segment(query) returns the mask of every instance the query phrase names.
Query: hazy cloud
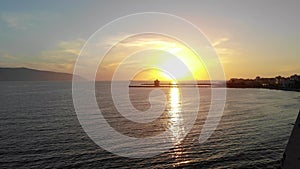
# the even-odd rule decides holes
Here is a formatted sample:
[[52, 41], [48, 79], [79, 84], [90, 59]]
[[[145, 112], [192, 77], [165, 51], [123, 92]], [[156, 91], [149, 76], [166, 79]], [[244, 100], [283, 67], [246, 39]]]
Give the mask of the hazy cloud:
[[76, 60], [79, 54], [81, 49], [85, 42], [85, 40], [81, 39], [77, 39], [73, 41], [63, 41], [58, 44], [54, 49], [47, 50], [41, 52], [40, 56], [38, 56], [39, 60], [40, 63], [44, 63], [48, 65], [52, 65], [48, 69], [53, 70], [65, 72], [72, 72]]
[[218, 54], [220, 59], [223, 64], [226, 63], [233, 62], [240, 53], [240, 49], [239, 45], [231, 41], [230, 38], [226, 37], [222, 37], [217, 39], [212, 42], [212, 45], [215, 49]]
[[[85, 41], [86, 40], [80, 39], [76, 39], [78, 40], [70, 41], [63, 41], [59, 43], [53, 49], [45, 50], [47, 51], [42, 51], [38, 56], [30, 57], [21, 57], [13, 56], [7, 53], [1, 52], [0, 53], [0, 58], [1, 62], [0, 66], [17, 67], [28, 67], [37, 69], [55, 71], [72, 73], [75, 62]], [[31, 59], [34, 58], [34, 60]]]
[[48, 20], [54, 17], [58, 15], [57, 14], [44, 11], [34, 11], [32, 12], [2, 12], [0, 17], [7, 25], [10, 28], [21, 30], [25, 30], [38, 26], [39, 23], [45, 21], [50, 21]]
[[0, 52], [0, 60], [3, 61], [12, 61], [17, 59], [17, 57], [4, 52]]
[[218, 38], [215, 42], [214, 41], [212, 45], [215, 47], [216, 47], [225, 43], [229, 41], [229, 38], [224, 37], [219, 39]]

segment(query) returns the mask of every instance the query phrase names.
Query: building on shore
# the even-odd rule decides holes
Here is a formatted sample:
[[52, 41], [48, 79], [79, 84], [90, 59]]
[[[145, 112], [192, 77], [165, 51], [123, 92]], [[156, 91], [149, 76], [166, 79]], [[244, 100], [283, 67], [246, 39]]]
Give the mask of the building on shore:
[[235, 78], [233, 78], [228, 81], [227, 82], [227, 87], [246, 88], [266, 88], [275, 89], [294, 90], [300, 90], [300, 76], [295, 74], [295, 75], [288, 77], [283, 77], [279, 76], [272, 78], [262, 78], [258, 76], [254, 79], [245, 79], [239, 78], [241, 79]]

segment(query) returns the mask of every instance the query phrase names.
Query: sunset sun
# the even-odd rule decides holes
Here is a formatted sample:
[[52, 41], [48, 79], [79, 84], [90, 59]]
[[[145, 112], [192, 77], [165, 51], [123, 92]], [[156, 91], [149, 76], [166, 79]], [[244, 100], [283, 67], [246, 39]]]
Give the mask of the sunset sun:
[[[115, 45], [107, 54], [103, 62], [104, 67], [100, 68], [104, 75], [107, 76], [114, 74], [113, 72], [117, 70], [121, 72], [122, 70], [122, 78], [125, 78], [139, 80], [160, 79], [164, 81], [181, 81], [204, 80], [209, 79], [205, 66], [193, 50], [176, 39], [160, 35], [152, 34], [143, 34], [145, 35], [134, 36], [130, 37]], [[133, 68], [138, 72], [143, 72], [140, 74], [135, 73], [135, 77], [130, 77], [127, 75], [132, 74]], [[145, 67], [149, 67], [145, 70], [143, 68]]]

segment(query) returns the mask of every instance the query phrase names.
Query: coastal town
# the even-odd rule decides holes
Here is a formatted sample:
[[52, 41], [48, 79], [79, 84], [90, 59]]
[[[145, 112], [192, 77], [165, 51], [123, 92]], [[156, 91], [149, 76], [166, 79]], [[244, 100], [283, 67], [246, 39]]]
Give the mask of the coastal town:
[[254, 79], [247, 79], [237, 78], [233, 78], [228, 81], [227, 82], [227, 87], [230, 88], [263, 88], [272, 89], [285, 90], [296, 91], [300, 91], [300, 76], [296, 74], [289, 77], [285, 77], [279, 76], [272, 78], [263, 78], [258, 76]]

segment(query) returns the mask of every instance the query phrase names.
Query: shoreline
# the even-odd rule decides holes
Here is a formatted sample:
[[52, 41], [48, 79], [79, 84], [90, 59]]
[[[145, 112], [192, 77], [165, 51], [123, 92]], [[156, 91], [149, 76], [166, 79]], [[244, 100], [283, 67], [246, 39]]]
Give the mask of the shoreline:
[[289, 89], [279, 88], [275, 88], [261, 87], [239, 87], [233, 86], [235, 87], [231, 86], [226, 86], [226, 88], [230, 88], [241, 89], [261, 89], [276, 90], [287, 91], [291, 91], [300, 92], [300, 89]]
[[240, 86], [221, 86], [203, 85], [163, 85], [159, 86], [149, 85], [130, 85], [127, 87], [132, 88], [197, 88], [222, 88], [239, 89], [263, 89], [274, 90], [289, 91], [300, 92], [300, 89], [291, 89], [277, 88], [259, 87]]

